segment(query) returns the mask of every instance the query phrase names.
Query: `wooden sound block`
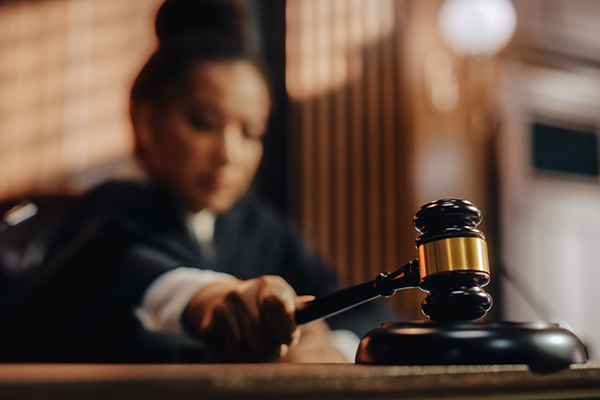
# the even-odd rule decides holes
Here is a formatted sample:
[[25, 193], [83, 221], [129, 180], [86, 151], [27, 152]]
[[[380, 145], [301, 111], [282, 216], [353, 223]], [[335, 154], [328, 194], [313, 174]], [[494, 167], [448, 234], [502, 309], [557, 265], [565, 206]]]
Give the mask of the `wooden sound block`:
[[459, 322], [438, 323], [428, 322], [416, 323], [387, 323], [367, 333], [360, 343], [356, 357], [356, 362], [362, 364], [395, 365], [476, 365], [507, 364], [526, 364], [534, 371], [549, 372], [566, 368], [571, 364], [584, 364], [588, 358], [586, 348], [575, 335], [557, 324], [544, 322], [519, 323], [515, 322], [495, 322], [491, 323]]

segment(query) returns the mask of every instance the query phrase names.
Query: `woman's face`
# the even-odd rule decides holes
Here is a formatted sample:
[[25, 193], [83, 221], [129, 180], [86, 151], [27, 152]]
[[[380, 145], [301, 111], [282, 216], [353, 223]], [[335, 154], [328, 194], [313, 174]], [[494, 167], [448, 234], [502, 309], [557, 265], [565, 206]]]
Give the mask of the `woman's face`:
[[146, 123], [136, 125], [138, 142], [143, 152], [142, 162], [148, 172], [171, 192], [189, 211], [196, 212], [206, 207], [218, 212], [226, 211], [247, 191], [259, 165], [263, 151], [262, 141], [270, 111], [270, 99], [268, 89], [263, 77], [253, 65], [246, 61], [199, 62], [190, 70], [187, 85], [182, 85], [181, 92], [169, 97], [170, 101], [163, 107], [149, 106], [143, 114]]

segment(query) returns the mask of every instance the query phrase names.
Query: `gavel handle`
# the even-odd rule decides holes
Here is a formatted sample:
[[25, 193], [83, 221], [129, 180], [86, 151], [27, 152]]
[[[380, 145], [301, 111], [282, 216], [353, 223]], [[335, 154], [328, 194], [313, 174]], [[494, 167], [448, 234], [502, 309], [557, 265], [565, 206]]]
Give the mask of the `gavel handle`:
[[392, 273], [380, 273], [375, 280], [353, 286], [313, 300], [296, 309], [295, 316], [295, 322], [298, 324], [304, 324], [315, 320], [332, 316], [369, 301], [381, 296], [388, 297], [394, 294], [396, 290], [415, 287], [419, 287], [420, 281], [420, 277], [418, 260], [414, 259], [398, 270]]

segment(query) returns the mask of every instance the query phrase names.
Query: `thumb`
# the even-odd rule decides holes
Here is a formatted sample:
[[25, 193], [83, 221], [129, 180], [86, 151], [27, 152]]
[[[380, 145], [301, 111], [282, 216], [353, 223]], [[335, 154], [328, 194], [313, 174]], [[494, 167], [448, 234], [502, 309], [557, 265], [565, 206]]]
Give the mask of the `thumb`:
[[314, 300], [316, 297], [312, 295], [301, 295], [303, 296], [298, 296], [294, 299], [295, 307], [298, 308], [304, 305], [309, 302]]

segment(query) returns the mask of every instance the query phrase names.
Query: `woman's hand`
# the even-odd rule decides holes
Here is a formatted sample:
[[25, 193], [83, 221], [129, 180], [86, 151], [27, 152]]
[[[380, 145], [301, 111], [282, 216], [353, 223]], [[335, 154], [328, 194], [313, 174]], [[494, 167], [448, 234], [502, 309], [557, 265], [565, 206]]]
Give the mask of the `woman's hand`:
[[283, 278], [276, 276], [263, 276], [248, 281], [232, 280], [228, 282], [215, 283], [199, 291], [187, 305], [183, 317], [187, 328], [204, 342], [211, 353], [221, 362], [259, 362], [272, 361], [284, 356], [290, 346], [292, 347], [300, 340], [300, 332], [294, 320], [294, 314], [297, 302], [307, 301], [297, 296], [294, 290]]
[[297, 344], [289, 347], [289, 351], [280, 358], [279, 362], [296, 363], [346, 363], [354, 361], [346, 358], [334, 344], [335, 337], [327, 324], [323, 321], [314, 321], [299, 327], [302, 333], [301, 338]]

